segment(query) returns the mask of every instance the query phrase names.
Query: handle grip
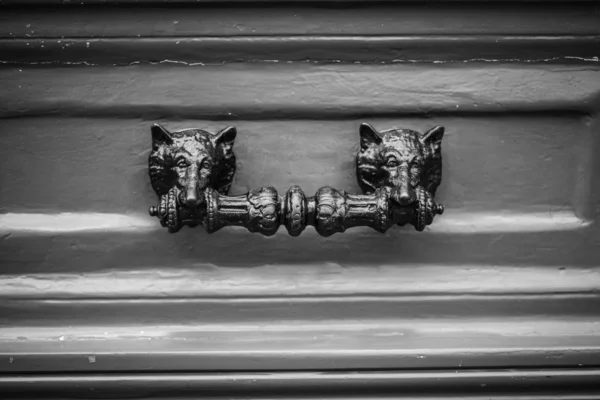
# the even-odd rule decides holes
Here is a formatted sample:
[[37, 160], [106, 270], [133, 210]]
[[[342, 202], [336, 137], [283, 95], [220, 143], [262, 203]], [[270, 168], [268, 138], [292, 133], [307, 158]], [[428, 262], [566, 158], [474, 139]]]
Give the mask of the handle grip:
[[325, 237], [344, 232], [347, 228], [365, 226], [384, 234], [394, 224], [402, 225], [411, 224], [420, 231], [433, 220], [434, 216], [443, 213], [443, 206], [437, 205], [425, 190], [417, 194], [417, 202], [408, 206], [397, 206], [390, 197], [390, 190], [386, 188], [377, 189], [373, 194], [360, 195], [352, 194], [326, 186], [319, 189], [314, 196], [307, 197], [299, 186], [292, 186], [281, 198], [274, 187], [263, 187], [238, 196], [225, 196], [208, 187], [204, 193], [204, 202], [196, 209], [190, 209], [178, 203], [179, 196], [175, 189], [162, 197], [160, 206], [150, 208], [150, 215], [158, 217], [163, 225], [169, 228], [169, 232], [176, 232], [183, 226], [193, 226], [202, 225], [209, 234], [228, 226], [244, 226], [250, 231], [270, 236], [276, 233], [282, 224], [291, 236], [299, 236], [307, 226], [313, 226], [320, 235]]

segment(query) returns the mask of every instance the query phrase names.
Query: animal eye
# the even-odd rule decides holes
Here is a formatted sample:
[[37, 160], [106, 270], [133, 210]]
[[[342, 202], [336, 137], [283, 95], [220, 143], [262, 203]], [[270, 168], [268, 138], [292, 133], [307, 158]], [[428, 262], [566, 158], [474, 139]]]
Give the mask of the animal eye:
[[179, 158], [176, 163], [177, 167], [184, 168], [186, 168], [188, 165], [187, 160], [183, 159], [185, 158]]
[[211, 161], [209, 160], [204, 160], [201, 165], [201, 168], [206, 169], [210, 169], [211, 167]]
[[398, 167], [399, 164], [398, 161], [392, 158], [393, 159], [388, 159], [386, 163], [386, 166], [392, 168]]

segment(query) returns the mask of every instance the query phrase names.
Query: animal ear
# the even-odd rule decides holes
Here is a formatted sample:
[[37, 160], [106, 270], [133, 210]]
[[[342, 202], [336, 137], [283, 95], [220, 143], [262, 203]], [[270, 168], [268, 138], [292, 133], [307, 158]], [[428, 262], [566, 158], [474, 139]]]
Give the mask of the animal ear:
[[377, 145], [381, 144], [382, 140], [377, 131], [370, 124], [366, 123], [362, 123], [359, 130], [360, 136], [360, 143], [361, 149], [365, 149], [373, 145]]
[[165, 144], [169, 145], [173, 143], [173, 139], [170, 134], [165, 128], [158, 124], [153, 124], [151, 128], [152, 137], [154, 146], [158, 146], [160, 144]]
[[433, 147], [440, 144], [442, 140], [445, 130], [444, 126], [436, 126], [429, 130], [422, 136], [421, 140], [423, 144], [430, 145]]
[[234, 126], [230, 126], [223, 129], [216, 134], [213, 138], [215, 144], [218, 145], [220, 144], [232, 146], [237, 134], [237, 130]]

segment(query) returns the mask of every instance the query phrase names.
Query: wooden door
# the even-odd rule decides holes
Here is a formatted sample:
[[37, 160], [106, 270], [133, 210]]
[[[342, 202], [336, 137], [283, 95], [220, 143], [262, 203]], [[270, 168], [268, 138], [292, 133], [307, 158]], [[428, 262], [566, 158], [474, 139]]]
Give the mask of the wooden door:
[[[600, 82], [600, 9], [595, 3], [517, 2], [209, 2], [4, 0], [0, 10], [0, 386], [1, 397], [122, 398], [299, 397], [551, 398], [596, 398], [600, 396], [600, 232], [597, 227]], [[354, 164], [362, 121], [382, 130], [397, 127], [423, 131], [442, 124], [443, 181], [435, 197], [447, 210], [423, 232], [398, 226], [382, 234], [360, 227], [324, 239], [311, 228], [292, 238], [283, 229], [270, 238], [229, 227], [209, 236], [201, 227], [169, 234], [146, 210], [157, 202], [148, 175], [151, 125], [158, 122], [169, 129], [200, 128], [212, 131], [236, 125], [237, 170], [231, 190], [232, 195], [271, 185], [282, 193], [294, 184], [310, 194], [325, 185], [360, 194]]]

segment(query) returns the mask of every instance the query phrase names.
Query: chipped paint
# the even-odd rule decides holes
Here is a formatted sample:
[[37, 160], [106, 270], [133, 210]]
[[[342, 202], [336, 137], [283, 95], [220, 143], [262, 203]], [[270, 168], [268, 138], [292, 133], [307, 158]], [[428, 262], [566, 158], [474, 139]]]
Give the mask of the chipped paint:
[[180, 60], [174, 60], [168, 59], [157, 61], [138, 60], [120, 63], [95, 63], [87, 61], [64, 61], [60, 60], [46, 61], [30, 61], [8, 60], [0, 60], [0, 64], [17, 65], [73, 65], [96, 66], [121, 66], [146, 64], [150, 65], [171, 64], [177, 64], [191, 67], [246, 63], [254, 64], [259, 63], [278, 63], [282, 62], [291, 63], [316, 64], [320, 65], [325, 64], [332, 64], [347, 63], [367, 65], [410, 64], [446, 64], [471, 63], [546, 63], [575, 60], [587, 63], [600, 63], [600, 57], [558, 56], [557, 57], [528, 59], [520, 58], [493, 58], [495, 59], [481, 58], [432, 60], [428, 59], [397, 59], [377, 61], [351, 60], [329, 59], [321, 59], [315, 60], [311, 59], [291, 60], [263, 59], [244, 59], [226, 60], [218, 62], [195, 62]]

